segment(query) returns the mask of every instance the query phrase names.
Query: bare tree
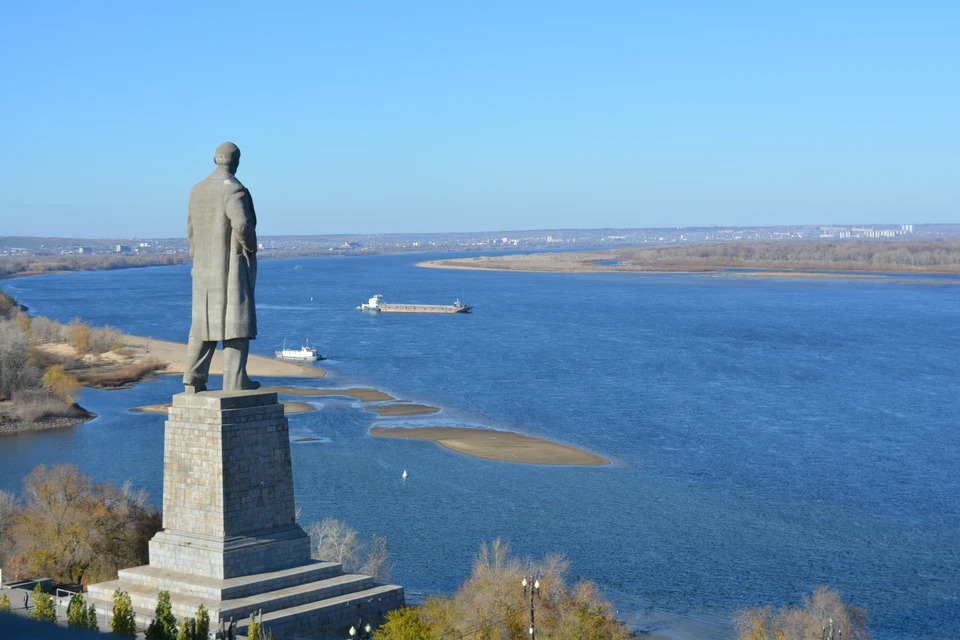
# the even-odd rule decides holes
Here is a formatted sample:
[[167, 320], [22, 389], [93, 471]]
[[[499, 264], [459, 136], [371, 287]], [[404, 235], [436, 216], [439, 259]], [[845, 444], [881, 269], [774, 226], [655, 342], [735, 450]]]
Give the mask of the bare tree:
[[39, 386], [40, 371], [29, 361], [30, 339], [23, 326], [14, 320], [0, 319], [0, 400], [9, 399], [18, 391]]
[[355, 571], [359, 568], [362, 545], [358, 537], [357, 531], [353, 529], [343, 521], [336, 518], [328, 517], [320, 523], [314, 523], [308, 530], [311, 539], [312, 549], [312, 557], [321, 560], [335, 562], [342, 564], [345, 571]]
[[374, 534], [369, 546], [361, 541], [357, 531], [338, 518], [327, 517], [320, 523], [315, 523], [309, 527], [308, 532], [311, 539], [312, 555], [314, 559], [341, 563], [345, 572], [356, 572], [373, 577], [374, 581], [385, 582], [391, 580], [394, 564], [390, 558], [385, 537]]
[[366, 561], [359, 571], [362, 574], [371, 576], [377, 582], [387, 582], [391, 580], [395, 562], [390, 559], [385, 538], [374, 534], [370, 543]]
[[13, 547], [13, 542], [10, 534], [10, 530], [15, 520], [21, 511], [14, 495], [5, 491], [0, 491], [0, 566], [4, 566], [9, 553]]

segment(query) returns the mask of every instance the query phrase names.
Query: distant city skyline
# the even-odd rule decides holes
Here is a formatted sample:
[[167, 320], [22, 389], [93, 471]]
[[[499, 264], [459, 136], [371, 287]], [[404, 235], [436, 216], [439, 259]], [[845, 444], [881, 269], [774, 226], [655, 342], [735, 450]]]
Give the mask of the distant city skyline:
[[960, 86], [955, 82], [960, 4], [922, 1], [913, 3], [779, 3], [767, 6], [738, 2], [662, 6], [642, 3], [374, 3], [362, 5], [232, 3], [229, 7], [183, 3], [7, 4], [0, 11], [0, 80], [6, 99], [0, 102], [0, 235], [146, 238], [183, 237], [189, 189], [212, 169], [213, 148], [225, 139], [237, 143], [243, 154], [238, 176], [254, 194], [261, 235], [467, 232], [555, 229], [950, 223], [960, 221], [960, 193], [955, 154], [960, 145]]

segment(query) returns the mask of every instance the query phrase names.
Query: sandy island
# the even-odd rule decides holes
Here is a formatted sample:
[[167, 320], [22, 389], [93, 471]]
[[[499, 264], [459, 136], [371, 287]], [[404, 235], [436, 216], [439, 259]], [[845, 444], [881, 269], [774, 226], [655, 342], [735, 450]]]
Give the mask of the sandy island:
[[375, 413], [382, 417], [405, 416], [425, 415], [438, 412], [440, 409], [436, 407], [420, 404], [399, 402], [397, 403], [370, 406], [364, 408]]
[[452, 427], [390, 428], [375, 426], [370, 429], [371, 436], [424, 440], [432, 441], [456, 452], [480, 458], [531, 464], [600, 466], [610, 464], [609, 460], [595, 454], [565, 445], [513, 432]]
[[[126, 336], [128, 346], [138, 358], [156, 358], [168, 366], [162, 373], [167, 374], [181, 374], [185, 371], [186, 359], [186, 344], [171, 342], [137, 336]], [[247, 365], [247, 372], [252, 377], [322, 377], [327, 374], [324, 370], [307, 364], [284, 361], [250, 353]], [[220, 375], [223, 371], [222, 350], [218, 349], [213, 357], [210, 373]]]
[[390, 401], [397, 400], [393, 396], [372, 388], [352, 388], [342, 389], [332, 388], [324, 389], [283, 386], [273, 386], [269, 387], [263, 387], [261, 391], [272, 391], [281, 394], [300, 396], [345, 396], [354, 398], [363, 402]]

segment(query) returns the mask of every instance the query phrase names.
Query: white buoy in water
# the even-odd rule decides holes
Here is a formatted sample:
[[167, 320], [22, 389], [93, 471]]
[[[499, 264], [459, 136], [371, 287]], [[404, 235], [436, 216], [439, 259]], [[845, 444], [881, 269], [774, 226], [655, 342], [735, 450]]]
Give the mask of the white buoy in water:
[[405, 480], [407, 479], [408, 475], [406, 470], [404, 470], [402, 474], [402, 478]]

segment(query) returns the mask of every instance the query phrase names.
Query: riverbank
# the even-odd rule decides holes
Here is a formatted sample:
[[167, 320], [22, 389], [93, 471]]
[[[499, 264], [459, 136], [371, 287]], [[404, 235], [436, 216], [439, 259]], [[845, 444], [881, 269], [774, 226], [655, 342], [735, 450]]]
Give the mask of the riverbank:
[[603, 250], [517, 254], [432, 260], [418, 263], [417, 267], [450, 269], [554, 273], [710, 273], [741, 276], [764, 275], [803, 277], [875, 277], [879, 274], [910, 274], [915, 275], [960, 274], [960, 242], [950, 239], [904, 240], [891, 241], [879, 240], [812, 241], [808, 242], [760, 241], [715, 242], [654, 247], [631, 247]]
[[371, 436], [431, 441], [453, 451], [474, 457], [493, 460], [533, 464], [556, 465], [602, 466], [610, 464], [609, 460], [595, 454], [566, 445], [513, 432], [455, 427], [437, 427], [395, 428], [375, 426], [370, 429]]
[[75, 405], [75, 415], [46, 417], [35, 420], [31, 420], [20, 417], [13, 403], [9, 402], [0, 402], [0, 436], [16, 435], [68, 428], [78, 425], [93, 419], [97, 415]]

